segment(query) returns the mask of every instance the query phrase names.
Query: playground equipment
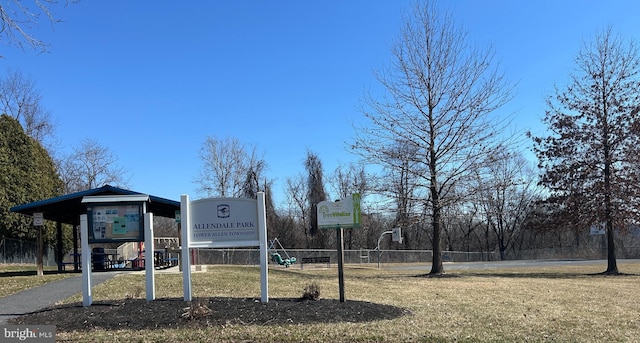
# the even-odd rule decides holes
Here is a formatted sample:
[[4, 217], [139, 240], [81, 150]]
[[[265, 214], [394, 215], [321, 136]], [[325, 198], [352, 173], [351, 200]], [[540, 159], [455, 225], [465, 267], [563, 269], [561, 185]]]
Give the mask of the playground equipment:
[[[281, 244], [279, 240], [276, 238], [272, 240], [271, 239], [269, 249], [272, 261], [280, 265], [283, 265], [288, 268], [291, 264], [295, 264], [297, 261], [297, 259], [288, 255], [288, 254]], [[283, 253], [287, 257], [283, 258], [282, 255], [278, 251], [278, 247]]]
[[382, 232], [378, 240], [376, 249], [378, 253], [378, 269], [380, 269], [380, 254], [381, 256], [380, 244], [382, 239], [385, 234], [392, 234], [392, 240], [395, 242], [402, 243], [403, 241], [401, 228], [394, 228], [391, 230]]

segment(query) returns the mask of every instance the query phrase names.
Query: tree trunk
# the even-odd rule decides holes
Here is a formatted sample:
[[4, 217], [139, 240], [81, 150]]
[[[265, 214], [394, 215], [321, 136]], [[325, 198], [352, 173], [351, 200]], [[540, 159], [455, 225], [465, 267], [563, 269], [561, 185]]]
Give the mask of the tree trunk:
[[[604, 143], [604, 179], [605, 195], [604, 199], [607, 242], [607, 250], [608, 248], [607, 257], [607, 269], [604, 274], [618, 274], [619, 272], [617, 266], [616, 256], [615, 251], [614, 230], [612, 210], [611, 187], [611, 170], [610, 149], [607, 139]], [[608, 138], [609, 136], [608, 126], [604, 124], [604, 131], [605, 129], [604, 137]]]
[[505, 251], [506, 253], [506, 248], [504, 243], [504, 239], [505, 238], [501, 237], [499, 239], [499, 250], [500, 260], [504, 261], [505, 259], [506, 261], [506, 256]]
[[440, 274], [444, 273], [442, 261], [441, 240], [440, 236], [441, 231], [440, 218], [440, 209], [434, 205], [433, 217], [433, 227], [434, 231], [433, 236], [433, 249], [432, 268], [429, 274], [432, 275]]
[[437, 180], [435, 172], [435, 163], [432, 163], [431, 192], [432, 199], [433, 231], [433, 241], [432, 245], [433, 251], [432, 264], [432, 268], [429, 274], [431, 275], [444, 273], [442, 261], [441, 236], [441, 210], [439, 194], [436, 186], [437, 184]]
[[607, 228], [606, 232], [607, 238], [607, 269], [604, 274], [618, 274], [619, 272], [617, 266], [614, 237], [614, 233], [612, 225], [609, 223], [607, 223]]

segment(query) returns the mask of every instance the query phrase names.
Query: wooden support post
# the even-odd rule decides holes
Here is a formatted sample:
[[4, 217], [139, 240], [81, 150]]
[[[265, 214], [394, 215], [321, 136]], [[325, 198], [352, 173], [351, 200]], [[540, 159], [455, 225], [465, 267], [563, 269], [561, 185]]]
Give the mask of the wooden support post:
[[38, 276], [42, 276], [44, 275], [43, 270], [43, 238], [42, 227], [43, 226], [39, 225], [37, 226], [38, 230], [38, 234], [37, 251], [37, 274]]
[[56, 261], [58, 265], [58, 272], [62, 272], [63, 270], [63, 262], [64, 258], [63, 245], [62, 224], [59, 220], [56, 223]]

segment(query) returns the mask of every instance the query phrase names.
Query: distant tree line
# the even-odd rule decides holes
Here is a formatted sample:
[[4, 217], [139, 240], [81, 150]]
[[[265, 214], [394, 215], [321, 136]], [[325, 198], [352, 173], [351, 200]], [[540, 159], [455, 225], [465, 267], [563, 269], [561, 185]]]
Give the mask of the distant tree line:
[[[394, 227], [402, 228], [403, 244], [384, 239], [382, 248], [433, 250], [432, 274], [443, 273], [443, 251], [494, 252], [502, 259], [523, 257], [526, 251], [552, 248], [593, 249], [594, 245], [606, 251], [608, 274], [618, 274], [616, 251], [637, 244], [640, 236], [640, 153], [640, 59], [635, 41], [615, 35], [610, 27], [601, 31], [593, 41], [585, 42], [575, 58], [575, 72], [546, 99], [547, 108], [543, 121], [549, 133], [539, 136], [529, 133], [538, 162], [538, 170], [524, 157], [521, 135], [506, 135], [510, 119], [499, 116], [497, 111], [510, 100], [514, 87], [497, 68], [494, 50], [471, 45], [467, 33], [454, 22], [452, 14], [431, 3], [418, 3], [406, 18], [398, 39], [391, 47], [391, 63], [374, 74], [382, 87], [380, 94], [366, 94], [362, 102], [363, 124], [357, 128], [349, 146], [361, 159], [359, 163], [342, 165], [327, 173], [318, 155], [309, 149], [302, 164], [304, 172], [286, 178], [284, 203], [276, 204], [273, 199], [273, 180], [267, 176], [268, 164], [256, 147], [233, 138], [207, 137], [200, 150], [201, 172], [194, 178], [203, 197], [255, 197], [257, 192], [266, 192], [269, 238], [277, 237], [286, 248], [335, 249], [334, 234], [317, 228], [316, 207], [320, 201], [340, 199], [357, 192], [363, 196], [363, 227], [345, 232], [346, 249], [374, 249], [382, 232]], [[41, 105], [34, 81], [15, 71], [8, 71], [0, 80], [0, 193], [0, 236], [34, 239], [29, 219], [9, 212], [11, 206], [105, 185], [127, 186], [127, 174], [109, 149], [88, 138], [66, 155], [56, 151], [54, 121]], [[165, 221], [162, 232], [172, 234], [174, 226]], [[50, 229], [44, 240], [54, 242]]]

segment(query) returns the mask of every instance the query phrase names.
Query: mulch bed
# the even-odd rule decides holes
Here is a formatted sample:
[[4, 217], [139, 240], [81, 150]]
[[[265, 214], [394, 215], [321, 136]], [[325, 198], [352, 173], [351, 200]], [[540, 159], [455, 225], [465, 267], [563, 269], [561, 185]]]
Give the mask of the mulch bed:
[[92, 306], [85, 308], [79, 303], [56, 306], [11, 319], [10, 324], [20, 325], [24, 324], [55, 325], [58, 332], [89, 331], [98, 328], [106, 330], [130, 329], [134, 330], [160, 328], [174, 328], [225, 325], [275, 325], [348, 322], [366, 322], [378, 320], [391, 319], [411, 313], [407, 310], [393, 306], [360, 301], [350, 301], [340, 302], [334, 299], [307, 300], [282, 298], [270, 299], [268, 303], [261, 303], [257, 298], [199, 298], [187, 303], [181, 299], [170, 299], [160, 299], [150, 302], [143, 299], [127, 299], [105, 302], [95, 301]]

